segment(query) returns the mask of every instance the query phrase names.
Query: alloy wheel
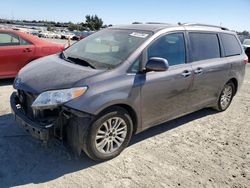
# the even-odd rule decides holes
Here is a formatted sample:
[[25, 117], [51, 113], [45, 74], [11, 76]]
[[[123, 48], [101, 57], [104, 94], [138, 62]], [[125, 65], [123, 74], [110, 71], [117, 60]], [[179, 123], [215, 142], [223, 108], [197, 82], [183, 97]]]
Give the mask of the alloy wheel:
[[114, 152], [120, 148], [120, 147], [123, 143], [126, 137], [127, 133], [127, 125], [125, 121], [120, 117], [112, 117], [105, 121], [99, 128], [96, 134], [95, 139], [95, 145], [97, 149], [100, 153], [107, 154], [113, 153]]
[[223, 110], [227, 108], [229, 105], [232, 99], [233, 95], [233, 89], [231, 85], [226, 85], [224, 89], [223, 90], [220, 100], [220, 103], [221, 107]]

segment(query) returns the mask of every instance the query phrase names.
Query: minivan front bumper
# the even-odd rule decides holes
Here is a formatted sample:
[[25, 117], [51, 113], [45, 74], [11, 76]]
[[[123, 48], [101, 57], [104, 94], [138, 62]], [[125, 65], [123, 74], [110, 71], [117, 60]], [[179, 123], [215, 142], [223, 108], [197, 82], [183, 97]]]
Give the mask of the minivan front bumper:
[[16, 122], [23, 128], [28, 132], [34, 137], [40, 140], [47, 141], [52, 137], [53, 133], [53, 124], [43, 125], [42, 126], [40, 122], [37, 122], [27, 117], [24, 113], [21, 105], [19, 102], [16, 92], [13, 92], [10, 98], [11, 109], [14, 116]]

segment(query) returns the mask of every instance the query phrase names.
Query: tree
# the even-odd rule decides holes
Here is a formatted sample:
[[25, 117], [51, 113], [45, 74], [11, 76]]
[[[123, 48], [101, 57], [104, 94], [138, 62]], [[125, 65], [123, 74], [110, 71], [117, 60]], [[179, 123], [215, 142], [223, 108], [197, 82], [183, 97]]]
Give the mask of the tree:
[[86, 19], [85, 23], [82, 25], [88, 28], [90, 30], [95, 31], [101, 29], [103, 25], [103, 22], [101, 18], [100, 18], [96, 15], [93, 16], [92, 14], [92, 16], [88, 15], [86, 15], [85, 19], [86, 17]]
[[238, 35], [249, 36], [250, 35], [248, 31], [244, 30], [246, 31], [241, 32], [237, 32]]
[[249, 36], [249, 32], [248, 31], [244, 31], [243, 30], [242, 35]]
[[68, 28], [70, 31], [79, 30], [79, 25], [75, 24], [70, 22], [68, 26]]
[[51, 27], [51, 25], [47, 25], [47, 31], [54, 31], [54, 28]]

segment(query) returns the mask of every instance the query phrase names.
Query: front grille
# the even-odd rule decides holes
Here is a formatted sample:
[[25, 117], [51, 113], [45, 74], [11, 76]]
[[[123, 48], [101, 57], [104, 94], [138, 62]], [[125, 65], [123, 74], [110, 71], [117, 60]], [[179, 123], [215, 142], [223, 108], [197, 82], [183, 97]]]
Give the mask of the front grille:
[[22, 107], [23, 111], [24, 109], [25, 116], [26, 114], [29, 118], [34, 119], [34, 115], [33, 110], [31, 107], [31, 106], [34, 101], [36, 97], [36, 96], [30, 93], [20, 90], [18, 90], [18, 97]]

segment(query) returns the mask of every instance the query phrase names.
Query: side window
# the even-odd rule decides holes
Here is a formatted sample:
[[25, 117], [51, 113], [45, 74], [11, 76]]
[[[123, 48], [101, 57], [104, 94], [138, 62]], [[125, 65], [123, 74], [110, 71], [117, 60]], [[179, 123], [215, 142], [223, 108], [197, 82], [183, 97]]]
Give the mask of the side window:
[[20, 44], [19, 37], [13, 34], [7, 33], [0, 33], [0, 46], [9, 46], [18, 45]]
[[228, 34], [220, 34], [220, 35], [223, 45], [225, 51], [225, 55], [226, 57], [230, 56], [239, 55], [242, 53], [241, 47], [238, 41], [234, 35]]
[[23, 45], [32, 45], [32, 43], [20, 37], [20, 44]]
[[129, 72], [136, 73], [138, 72], [140, 67], [139, 68], [141, 59], [142, 56], [140, 55], [134, 62], [130, 68]]
[[219, 42], [217, 34], [209, 33], [189, 33], [190, 45], [191, 49], [190, 53], [191, 55], [192, 61], [207, 60], [205, 59], [219, 58], [220, 56], [220, 49]]
[[152, 57], [159, 57], [167, 59], [170, 66], [181, 64], [184, 64], [185, 62], [185, 46], [184, 37], [183, 33], [174, 33], [172, 34], [168, 34], [159, 38], [149, 46], [147, 53], [148, 53], [148, 59]]

